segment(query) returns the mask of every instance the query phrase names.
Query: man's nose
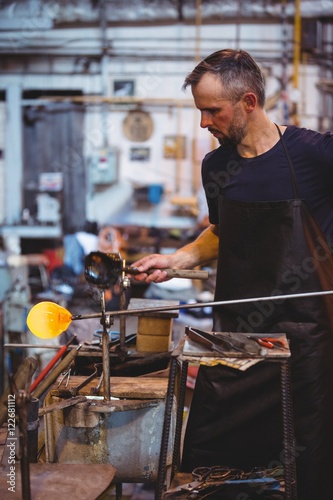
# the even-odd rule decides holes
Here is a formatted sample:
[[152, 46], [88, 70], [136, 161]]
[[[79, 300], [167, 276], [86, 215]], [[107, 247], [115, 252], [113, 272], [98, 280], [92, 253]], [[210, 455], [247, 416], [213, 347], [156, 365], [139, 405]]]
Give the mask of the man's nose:
[[201, 128], [206, 128], [212, 125], [212, 122], [209, 114], [207, 113], [202, 112], [201, 114], [201, 118], [200, 123]]

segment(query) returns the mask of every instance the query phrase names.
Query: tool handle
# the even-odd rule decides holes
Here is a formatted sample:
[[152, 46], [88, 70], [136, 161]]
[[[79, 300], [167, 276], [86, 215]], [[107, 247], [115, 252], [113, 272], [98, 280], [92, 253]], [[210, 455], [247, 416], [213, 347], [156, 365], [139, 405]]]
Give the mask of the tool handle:
[[40, 398], [48, 389], [55, 381], [58, 377], [70, 364], [75, 358], [78, 352], [78, 348], [70, 350], [65, 358], [60, 361], [59, 363], [49, 374], [38, 386], [33, 393], [33, 397]]
[[274, 347], [274, 344], [266, 339], [257, 338], [256, 340], [259, 345], [266, 348], [271, 349], [275, 348]]
[[58, 361], [65, 353], [67, 350], [67, 345], [64, 345], [64, 346], [60, 348], [56, 355], [54, 357], [42, 371], [38, 376], [33, 382], [31, 385], [30, 390], [31, 394], [34, 391], [39, 384], [53, 367]]
[[186, 335], [193, 341], [203, 346], [208, 348], [210, 350], [219, 352], [221, 354], [225, 355], [225, 353], [222, 348], [214, 344], [214, 343], [204, 336], [193, 330], [189, 327], [187, 327], [185, 331]]
[[30, 389], [30, 393], [32, 393], [44, 378], [55, 365], [62, 357], [66, 352], [68, 347], [73, 341], [75, 337], [74, 335], [66, 344], [61, 347], [57, 353], [46, 366], [41, 372], [31, 385]]
[[[183, 269], [165, 268], [166, 269], [159, 269], [166, 272], [168, 278], [181, 278], [196, 279], [200, 279], [205, 280], [209, 278], [209, 274], [208, 271], [200, 270], [187, 269]], [[134, 275], [141, 274], [138, 268], [125, 266], [123, 270], [125, 273]], [[151, 268], [143, 272], [149, 275], [160, 268]]]
[[[208, 271], [201, 270], [181, 269], [161, 269], [161, 270], [166, 272], [168, 278], [178, 278], [199, 279], [204, 280], [208, 279], [209, 275]], [[151, 274], [156, 269], [151, 269], [146, 271], [147, 274]]]

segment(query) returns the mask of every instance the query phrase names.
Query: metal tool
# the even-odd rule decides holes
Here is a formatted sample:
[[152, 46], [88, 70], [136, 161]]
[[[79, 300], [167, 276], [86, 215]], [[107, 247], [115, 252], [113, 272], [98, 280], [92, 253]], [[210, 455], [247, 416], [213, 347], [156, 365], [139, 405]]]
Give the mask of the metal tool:
[[260, 355], [260, 349], [256, 346], [246, 340], [248, 337], [243, 334], [234, 332], [208, 332], [192, 327], [186, 327], [185, 333], [192, 341], [196, 342], [213, 351], [215, 351], [225, 356], [230, 356], [230, 353], [238, 352], [249, 355]]
[[[192, 472], [193, 481], [184, 484], [177, 487], [174, 491], [185, 491], [189, 493], [188, 498], [200, 498], [204, 495], [216, 494], [225, 490], [226, 487], [236, 487], [240, 484], [244, 488], [250, 492], [257, 488], [261, 490], [280, 490], [280, 482], [275, 477], [271, 477], [270, 471], [249, 472], [245, 472], [240, 469], [235, 469], [222, 466], [213, 466], [211, 467], [197, 467]], [[221, 493], [221, 498], [224, 496]]]
[[[101, 385], [103, 381], [104, 375], [102, 371], [102, 363], [98, 363], [94, 365], [94, 372], [89, 376], [80, 384], [75, 387], [72, 387], [68, 389], [60, 389], [59, 394], [60, 397], [70, 397], [68, 396], [77, 397], [79, 394], [80, 390], [89, 384], [96, 377], [100, 376], [100, 378], [96, 388], [92, 388], [91, 391], [93, 395], [98, 395]], [[67, 373], [66, 371], [58, 382], [58, 387], [61, 387], [61, 385], [66, 376], [70, 375], [70, 368]], [[67, 388], [69, 382], [68, 378], [65, 387]]]
[[[92, 252], [85, 257], [84, 273], [86, 281], [103, 288], [106, 288], [112, 286], [117, 283], [123, 273], [133, 275], [142, 274], [137, 268], [125, 265], [124, 260], [116, 253], [105, 253], [96, 251], [98, 252]], [[208, 279], [209, 275], [207, 271], [199, 270], [175, 269], [161, 269], [167, 273], [168, 278], [173, 278]], [[150, 274], [157, 269], [151, 269], [145, 272], [146, 274]]]
[[201, 490], [211, 486], [213, 482], [219, 485], [227, 480], [231, 480], [238, 479], [242, 478], [244, 475], [243, 471], [236, 469], [231, 469], [227, 467], [217, 466], [213, 466], [211, 467], [199, 467], [195, 468], [192, 472], [192, 476], [194, 480], [187, 484], [181, 486], [181, 489], [190, 492], [197, 493]]
[[91, 389], [92, 395], [99, 395], [99, 393], [101, 386], [103, 382], [104, 376], [104, 374], [103, 371], [100, 377], [99, 381], [96, 387], [94, 387]]
[[71, 369], [70, 367], [67, 371], [63, 372], [59, 382], [58, 385], [59, 388], [66, 377], [67, 377], [67, 379], [65, 383], [65, 387], [67, 387], [69, 383], [70, 377]]
[[93, 365], [95, 369], [93, 373], [85, 379], [82, 383], [75, 387], [73, 387], [69, 389], [69, 393], [73, 396], [77, 396], [82, 388], [89, 384], [91, 380], [92, 380], [102, 373], [102, 363], [98, 363]]
[[30, 390], [31, 394], [45, 377], [49, 372], [62, 357], [66, 352], [69, 345], [75, 340], [76, 336], [77, 335], [75, 335], [70, 338], [67, 343], [61, 347], [60, 347], [58, 352], [48, 364], [41, 372], [31, 385]]
[[255, 336], [247, 336], [247, 338], [253, 340], [259, 344], [261, 346], [268, 349], [272, 349], [276, 348], [281, 349], [289, 349], [288, 345], [285, 345], [285, 342], [279, 338], [275, 337]]
[[236, 469], [223, 466], [215, 466], [207, 467], [203, 466], [201, 467], [197, 467], [192, 471], [192, 475], [194, 479], [201, 481], [201, 482], [210, 480], [211, 481], [231, 479], [240, 479], [246, 476], [244, 472], [240, 469]]
[[43, 395], [50, 386], [54, 383], [61, 373], [63, 373], [66, 369], [74, 360], [78, 353], [78, 352], [82, 345], [81, 344], [74, 349], [70, 350], [68, 354], [59, 362], [47, 376], [38, 386], [33, 393], [33, 396], [39, 398]]

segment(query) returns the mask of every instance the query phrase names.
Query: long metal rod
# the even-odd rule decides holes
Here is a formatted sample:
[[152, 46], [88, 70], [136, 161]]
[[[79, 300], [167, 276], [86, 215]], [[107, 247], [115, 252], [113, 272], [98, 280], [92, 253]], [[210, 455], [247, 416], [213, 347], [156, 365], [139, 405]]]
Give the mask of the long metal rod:
[[102, 338], [102, 352], [103, 374], [104, 401], [110, 401], [110, 368], [109, 345], [109, 335], [107, 325], [107, 319], [105, 313], [105, 293], [103, 292], [101, 296], [102, 322], [103, 327]]
[[[315, 296], [324, 296], [333, 294], [333, 290], [327, 291], [311, 292], [270, 296], [266, 296], [231, 300], [217, 301], [195, 303], [155, 307], [136, 309], [132, 309], [113, 311], [105, 311], [105, 315], [113, 316], [134, 315], [166, 311], [184, 309], [188, 309], [219, 306], [266, 301], [277, 301], [290, 299], [314, 297]], [[84, 314], [72, 316], [72, 320], [77, 320], [93, 318], [98, 318], [102, 316], [102, 313], [91, 313], [89, 314]]]
[[[58, 349], [64, 346], [60, 345], [54, 345], [40, 344], [40, 345], [25, 343], [22, 344], [18, 343], [6, 343], [5, 345], [4, 343], [4, 348], [19, 348], [40, 349], [47, 349], [60, 350]], [[101, 348], [97, 345], [95, 346], [87, 345], [83, 344], [84, 349], [81, 350], [86, 350], [86, 349], [94, 351], [94, 350], [98, 350]], [[72, 349], [76, 349], [79, 347], [76, 345], [70, 345], [67, 347], [67, 351], [74, 350]]]

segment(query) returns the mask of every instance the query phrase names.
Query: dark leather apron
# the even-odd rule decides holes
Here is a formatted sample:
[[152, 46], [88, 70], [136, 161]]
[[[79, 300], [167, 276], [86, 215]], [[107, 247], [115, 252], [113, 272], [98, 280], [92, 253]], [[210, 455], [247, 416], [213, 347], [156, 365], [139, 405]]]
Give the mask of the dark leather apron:
[[[302, 298], [280, 301], [270, 301], [220, 307], [214, 310], [214, 331], [269, 332], [285, 332], [290, 340], [296, 442], [297, 486], [299, 500], [333, 500], [333, 491], [330, 467], [333, 463], [333, 338], [330, 319], [333, 308], [332, 296]], [[242, 202], [227, 200], [219, 196], [220, 241], [215, 300], [226, 300], [317, 291], [333, 288], [333, 258], [324, 237], [299, 197], [294, 184], [295, 200], [272, 202]], [[261, 362], [243, 373], [224, 366], [200, 367], [191, 408], [184, 445], [182, 470], [191, 471], [195, 466], [224, 465], [250, 470], [254, 467], [272, 467], [283, 464], [283, 450], [281, 432], [281, 400], [279, 364]], [[293, 168], [290, 164], [294, 183]]]

